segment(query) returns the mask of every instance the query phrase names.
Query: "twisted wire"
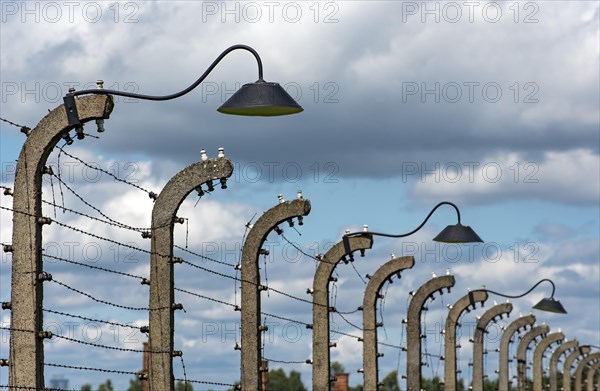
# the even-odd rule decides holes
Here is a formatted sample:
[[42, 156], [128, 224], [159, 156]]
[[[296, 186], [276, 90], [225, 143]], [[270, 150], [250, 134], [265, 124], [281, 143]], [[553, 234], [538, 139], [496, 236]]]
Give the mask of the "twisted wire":
[[[85, 296], [99, 303], [119, 308], [135, 311], [147, 311], [164, 309], [165, 307], [155, 309], [151, 309], [147, 307], [138, 307], [126, 306], [106, 301], [106, 300], [99, 299], [91, 295], [68, 285], [59, 281], [52, 279], [50, 281], [55, 283], [81, 295]], [[170, 308], [169, 306], [165, 308]]]
[[63, 153], [71, 158], [80, 162], [86, 166], [92, 169], [99, 171], [112, 177], [116, 180], [122, 182], [138, 189], [147, 193], [150, 197], [156, 194], [134, 183], [118, 177], [110, 172], [99, 167], [96, 167], [91, 165], [79, 158], [69, 153], [64, 151], [63, 147], [56, 146], [55, 148], [59, 149]]
[[46, 254], [42, 254], [43, 257], [49, 258], [69, 263], [93, 269], [116, 274], [125, 276], [137, 279], [142, 279], [143, 277], [124, 272], [118, 271], [97, 266], [87, 264], [75, 261], [70, 260], [60, 257], [50, 255]]
[[64, 364], [46, 363], [44, 363], [45, 366], [49, 366], [54, 367], [71, 369], [91, 371], [97, 371], [107, 373], [121, 374], [132, 375], [137, 375], [138, 373], [137, 372], [117, 370], [106, 369], [89, 367], [77, 366], [68, 365]]
[[55, 314], [69, 317], [76, 318], [88, 321], [108, 324], [110, 325], [117, 326], [125, 328], [137, 329], [141, 331], [142, 326], [133, 326], [121, 323], [86, 317], [78, 315], [71, 314], [55, 310], [48, 309], [46, 308], [42, 308], [42, 311]]

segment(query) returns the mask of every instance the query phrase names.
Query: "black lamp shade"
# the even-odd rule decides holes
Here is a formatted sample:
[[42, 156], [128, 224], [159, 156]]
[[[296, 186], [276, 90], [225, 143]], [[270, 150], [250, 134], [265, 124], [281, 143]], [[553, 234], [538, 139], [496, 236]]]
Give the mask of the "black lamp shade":
[[288, 115], [298, 113], [304, 110], [278, 83], [266, 82], [260, 79], [256, 82], [243, 85], [239, 90], [218, 109], [219, 112], [226, 114], [249, 116], [277, 116]]
[[546, 298], [542, 299], [539, 303], [532, 307], [535, 309], [543, 311], [564, 314], [568, 313], [567, 312], [559, 301], [552, 298]]
[[463, 243], [480, 242], [484, 242], [474, 231], [470, 226], [464, 226], [459, 223], [457, 224], [448, 226], [436, 236], [433, 240], [438, 242], [453, 243]]

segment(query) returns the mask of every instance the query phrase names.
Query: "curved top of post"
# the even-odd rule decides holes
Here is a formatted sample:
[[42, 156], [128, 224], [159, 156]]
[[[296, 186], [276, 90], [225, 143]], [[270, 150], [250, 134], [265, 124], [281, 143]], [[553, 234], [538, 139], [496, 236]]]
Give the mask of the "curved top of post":
[[415, 262], [413, 256], [401, 256], [403, 257], [394, 258], [384, 264], [371, 276], [364, 293], [363, 308], [366, 308], [366, 304], [371, 304], [375, 302], [378, 294], [385, 281], [393, 275], [403, 270], [408, 269], [413, 267]]
[[196, 188], [206, 182], [223, 178], [229, 178], [233, 172], [233, 165], [229, 159], [222, 157], [196, 162], [186, 167], [170, 179], [156, 199], [152, 214], [153, 226], [158, 227], [162, 226], [170, 221], [185, 198]]
[[475, 310], [476, 303], [479, 302], [483, 305], [489, 296], [485, 290], [480, 290], [468, 293], [457, 301], [452, 307], [446, 319], [445, 327], [446, 331], [446, 336], [448, 336], [449, 327], [451, 327], [456, 323], [463, 311], [470, 311], [469, 307], [472, 306]]
[[[42, 155], [36, 154], [34, 155], [40, 159], [42, 166], [54, 147], [60, 140], [63, 135], [68, 133], [72, 129], [69, 125], [68, 120], [65, 114], [65, 109], [64, 105], [60, 105], [50, 112], [29, 132], [28, 137], [22, 149], [21, 154], [28, 148], [32, 148], [43, 151]], [[81, 124], [87, 122], [97, 119], [108, 119], [114, 107], [113, 97], [107, 95], [99, 95], [95, 96], [88, 96], [76, 99], [76, 104], [79, 112]], [[18, 162], [24, 161], [20, 156]], [[17, 190], [15, 185], [15, 191]]]
[[476, 342], [481, 342], [486, 329], [488, 324], [498, 316], [501, 320], [503, 314], [511, 314], [513, 307], [511, 303], [503, 303], [494, 306], [488, 310], [478, 319], [476, 328], [474, 332], [473, 340]]
[[583, 345], [566, 356], [564, 363], [563, 373], [565, 376], [569, 373], [569, 377], [572, 369], [573, 362], [580, 357], [584, 356], [584, 357], [590, 353], [591, 349], [588, 345]]
[[561, 355], [568, 351], [572, 349], [576, 349], [580, 343], [575, 339], [571, 340], [563, 343], [555, 349], [555, 350], [552, 354], [550, 362], [551, 367], [553, 363], [557, 363], [560, 358]]
[[[313, 288], [316, 289], [328, 283], [333, 271], [342, 259], [349, 254], [346, 250], [343, 241], [339, 241], [323, 255], [322, 260], [317, 267], [314, 277], [313, 284]], [[363, 233], [365, 234], [348, 238], [350, 246], [349, 251], [353, 252], [361, 250], [370, 249], [373, 243], [373, 237], [367, 233]]]
[[565, 337], [562, 332], [556, 332], [549, 334], [541, 340], [539, 344], [535, 347], [534, 354], [534, 362], [537, 360], [541, 360], [545, 350], [553, 343], [562, 341]]
[[528, 325], [529, 326], [533, 326], [536, 320], [535, 315], [529, 314], [530, 315], [523, 316], [517, 319], [508, 325], [504, 331], [501, 338], [501, 343], [508, 344], [515, 332], [522, 328], [526, 329]]
[[548, 333], [550, 329], [548, 325], [544, 324], [539, 326], [534, 327], [523, 336], [518, 346], [517, 355], [517, 361], [526, 361], [526, 352], [528, 347], [532, 340], [539, 336], [544, 336]]
[[[281, 202], [267, 211], [254, 223], [247, 236], [244, 246], [244, 250], [248, 247], [259, 247], [271, 231], [275, 229], [278, 225], [293, 217], [305, 216], [309, 214], [311, 209], [311, 204], [309, 200], [305, 199], [293, 199], [295, 200]], [[244, 265], [242, 265], [242, 274], [244, 270]]]
[[415, 292], [411, 293], [412, 297], [409, 304], [407, 317], [409, 317], [408, 327], [409, 326], [414, 323], [409, 320], [412, 314], [418, 315], [424, 302], [428, 297], [432, 297], [436, 291], [443, 293], [442, 289], [445, 288], [449, 291], [455, 284], [455, 277], [451, 275], [446, 275], [433, 278], [428, 281], [419, 287]]

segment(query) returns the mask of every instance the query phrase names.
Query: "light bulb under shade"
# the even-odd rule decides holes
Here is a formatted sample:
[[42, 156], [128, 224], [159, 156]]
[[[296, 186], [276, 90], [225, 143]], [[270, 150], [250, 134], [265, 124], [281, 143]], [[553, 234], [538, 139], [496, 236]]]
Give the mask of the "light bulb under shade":
[[455, 225], [449, 225], [436, 236], [433, 241], [449, 243], [461, 243], [484, 242], [475, 232], [470, 226], [465, 226], [459, 223]]
[[562, 305], [559, 300], [555, 300], [555, 299], [551, 297], [549, 298], [544, 298], [538, 303], [534, 306], [532, 308], [542, 311], [550, 312], [554, 313], [567, 314], [567, 312]]
[[266, 82], [262, 80], [256, 81], [258, 82], [245, 84], [218, 109], [219, 112], [226, 114], [249, 116], [280, 116], [298, 113], [304, 110], [278, 83]]

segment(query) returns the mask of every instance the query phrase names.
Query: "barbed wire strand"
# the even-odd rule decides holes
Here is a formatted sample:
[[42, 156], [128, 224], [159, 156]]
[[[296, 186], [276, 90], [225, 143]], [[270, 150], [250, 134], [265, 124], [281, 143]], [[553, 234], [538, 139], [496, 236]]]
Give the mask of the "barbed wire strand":
[[54, 147], [58, 149], [63, 153], [71, 158], [80, 162], [86, 166], [90, 168], [101, 172], [110, 176], [116, 180], [123, 183], [127, 184], [140, 190], [147, 193], [150, 197], [156, 196], [156, 194], [134, 183], [118, 177], [112, 173], [106, 170], [99, 167], [96, 167], [87, 163], [81, 159], [67, 152], [66, 153], [62, 147]]
[[167, 309], [172, 307], [166, 307], [154, 308], [154, 309], [146, 307], [138, 307], [126, 306], [110, 302], [105, 300], [99, 299], [87, 293], [72, 287], [66, 284], [56, 280], [52, 279], [50, 281], [61, 286], [79, 294], [87, 297], [99, 303], [119, 308], [135, 311], [153, 311]]
[[[85, 341], [79, 340], [61, 335], [51, 333], [51, 337], [55, 337], [59, 339], [67, 340], [67, 341], [84, 345], [113, 350], [128, 352], [142, 353], [147, 352], [153, 354], [172, 354], [172, 351], [164, 351], [144, 350], [124, 348], [99, 344]], [[29, 333], [38, 334], [39, 332], [32, 330], [23, 329], [11, 327], [0, 326], [0, 329], [9, 331], [13, 332], [24, 332]]]
[[4, 118], [0, 118], [0, 121], [2, 121], [9, 124], [10, 125], [20, 128], [21, 132], [25, 133], [26, 135], [31, 129], [32, 128], [22, 125], [20, 125], [16, 123], [11, 121]]
[[143, 277], [124, 272], [92, 265], [87, 264], [80, 262], [75, 261], [60, 257], [42, 253], [42, 257], [49, 258], [85, 267], [106, 272], [125, 276], [141, 280]]
[[49, 363], [44, 363], [45, 366], [48, 366], [61, 368], [81, 370], [90, 371], [97, 371], [107, 373], [133, 375], [137, 376], [137, 372], [117, 370], [98, 368], [78, 366], [75, 366], [63, 364]]
[[137, 329], [141, 331], [142, 326], [133, 326], [126, 324], [116, 322], [86, 317], [78, 315], [63, 312], [55, 310], [48, 309], [46, 308], [42, 308], [42, 311], [59, 315], [76, 318], [84, 320], [89, 321], [108, 324], [110, 325], [117, 326], [125, 328]]

